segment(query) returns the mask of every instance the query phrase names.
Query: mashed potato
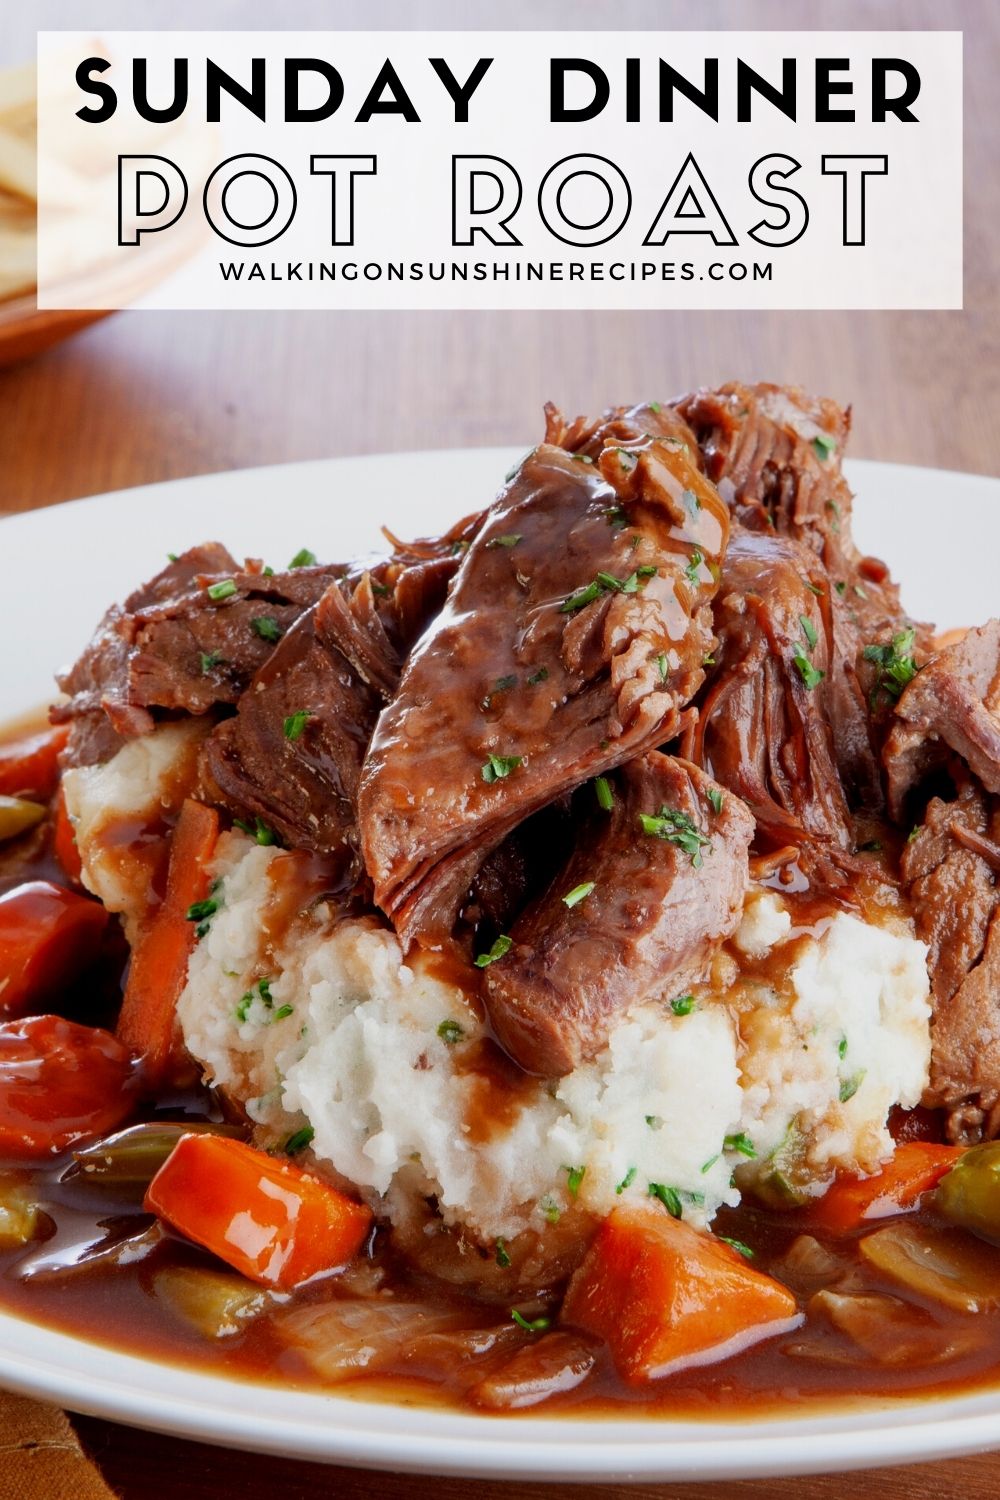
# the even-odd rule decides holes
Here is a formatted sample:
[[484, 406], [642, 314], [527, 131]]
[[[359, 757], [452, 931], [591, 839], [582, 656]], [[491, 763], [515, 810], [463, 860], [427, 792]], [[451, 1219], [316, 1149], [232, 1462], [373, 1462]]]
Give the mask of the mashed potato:
[[[870, 1172], [892, 1152], [885, 1119], [892, 1104], [915, 1105], [925, 1085], [929, 1059], [929, 1009], [925, 949], [899, 924], [880, 928], [839, 912], [812, 934], [795, 933], [789, 911], [772, 892], [751, 892], [732, 955], [676, 1014], [668, 993], [622, 1017], [601, 1054], [562, 1079], [546, 1081], [522, 1075], [499, 1057], [469, 999], [425, 958], [405, 962], [395, 937], [374, 918], [340, 920], [326, 904], [307, 906], [275, 932], [269, 918], [294, 876], [293, 857], [234, 832], [221, 838], [214, 870], [218, 908], [192, 958], [178, 1012], [187, 1045], [211, 1081], [242, 1103], [266, 1142], [279, 1144], [308, 1126], [312, 1165], [357, 1186], [379, 1211], [400, 1222], [427, 1198], [434, 1198], [443, 1218], [488, 1241], [547, 1225], [573, 1201], [601, 1216], [627, 1196], [647, 1197], [652, 1185], [692, 1222], [708, 1223], [720, 1205], [739, 1201], [735, 1182], [765, 1171], [794, 1131], [815, 1192], [821, 1192], [836, 1168]], [[122, 900], [111, 874], [87, 846], [91, 829], [104, 827], [112, 809], [137, 803], [135, 746], [97, 773], [77, 772], [72, 796], [88, 881], [98, 894]], [[147, 750], [147, 766], [162, 788], [162, 763]]]

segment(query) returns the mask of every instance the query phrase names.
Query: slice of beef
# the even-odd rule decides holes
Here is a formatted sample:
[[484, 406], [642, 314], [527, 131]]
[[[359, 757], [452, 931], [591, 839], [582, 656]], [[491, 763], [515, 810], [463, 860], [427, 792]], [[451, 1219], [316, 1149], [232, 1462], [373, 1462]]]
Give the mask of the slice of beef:
[[360, 803], [363, 849], [378, 901], [405, 939], [451, 927], [457, 907], [482, 859], [525, 817], [569, 788], [669, 738], [677, 729], [681, 709], [703, 681], [703, 660], [712, 648], [710, 604], [729, 529], [727, 509], [679, 445], [645, 439], [604, 448], [598, 463], [545, 443], [529, 455], [498, 499], [463, 559], [445, 607], [418, 645], [405, 668], [398, 694], [381, 716], [364, 769]]
[[677, 401], [677, 408], [697, 436], [707, 471], [743, 526], [753, 530], [772, 529], [806, 545], [821, 558], [835, 587], [840, 589], [866, 640], [900, 627], [903, 618], [896, 587], [882, 561], [860, 555], [851, 533], [852, 494], [842, 473], [841, 461], [850, 429], [850, 414], [830, 399], [813, 397], [794, 387], [729, 383], [716, 390], [702, 389]]
[[[120, 605], [111, 606], [79, 661], [57, 680], [70, 701], [56, 705], [50, 714], [55, 722], [82, 722], [70, 743], [69, 760], [77, 765], [112, 752], [123, 740], [151, 732], [156, 720], [154, 712], [205, 714], [218, 705], [233, 705], [280, 638], [344, 568], [309, 567], [268, 575], [259, 568], [240, 571], [232, 556], [217, 543], [209, 543], [184, 553]], [[213, 599], [210, 588], [231, 582], [233, 591]], [[112, 734], [102, 734], [94, 724], [105, 717]]]
[[603, 1048], [614, 1022], [631, 1007], [657, 994], [666, 1001], [705, 976], [713, 954], [738, 925], [748, 882], [748, 850], [755, 826], [746, 806], [689, 762], [654, 752], [626, 764], [608, 779], [615, 801], [606, 812], [588, 787], [590, 809], [572, 855], [543, 896], [524, 911], [511, 929], [512, 948], [486, 969], [484, 997], [491, 1023], [501, 1044], [524, 1069], [547, 1076], [565, 1074]]
[[895, 718], [884, 747], [884, 761], [888, 778], [890, 811], [895, 819], [902, 820], [909, 795], [948, 757], [949, 750], [960, 756], [989, 792], [1000, 795], [1000, 620], [994, 619], [941, 651], [924, 666], [902, 692], [895, 707]]
[[954, 800], [931, 799], [920, 831], [906, 844], [900, 864], [918, 937], [927, 944], [933, 1003], [931, 1073], [925, 1104], [950, 1110], [949, 1130], [954, 1138], [967, 1139], [1000, 1133], [1000, 893], [996, 881], [1000, 839], [1000, 804], [969, 779]]
[[374, 688], [362, 681], [338, 647], [342, 595], [338, 583], [331, 584], [315, 609], [309, 610], [289, 629], [241, 698], [236, 715], [219, 724], [202, 750], [202, 780], [206, 795], [248, 821], [259, 818], [289, 845], [344, 857], [345, 863], [354, 865], [356, 853], [356, 802], [361, 763], [382, 701]]
[[357, 793], [361, 764], [381, 706], [396, 690], [401, 662], [430, 617], [439, 609], [457, 562], [451, 557], [404, 564], [394, 560], [329, 584], [317, 603], [294, 622], [239, 699], [236, 716], [220, 723], [202, 753], [202, 775], [206, 795], [243, 818], [260, 818], [292, 846], [343, 856], [353, 873], [357, 846]]
[[698, 444], [693, 432], [670, 404], [656, 402], [642, 403], [634, 406], [609, 408], [597, 420], [581, 416], [568, 423], [557, 407], [551, 402], [545, 405], [545, 441], [571, 452], [585, 454], [596, 460], [605, 447], [633, 443], [644, 438], [659, 438], [669, 444], [683, 448], [695, 463], [700, 463]]
[[719, 638], [713, 675], [699, 702], [699, 721], [686, 747], [697, 763], [748, 804], [762, 831], [777, 845], [810, 839], [848, 850], [852, 840], [850, 814], [838, 764], [836, 740], [831, 727], [831, 706], [834, 702], [859, 739], [858, 759], [863, 761], [866, 738], [863, 711], [846, 680], [847, 664], [837, 649], [838, 601], [831, 598], [828, 580], [817, 558], [806, 547], [770, 532], [751, 533], [740, 528], [732, 535], [715, 604], [715, 627]]

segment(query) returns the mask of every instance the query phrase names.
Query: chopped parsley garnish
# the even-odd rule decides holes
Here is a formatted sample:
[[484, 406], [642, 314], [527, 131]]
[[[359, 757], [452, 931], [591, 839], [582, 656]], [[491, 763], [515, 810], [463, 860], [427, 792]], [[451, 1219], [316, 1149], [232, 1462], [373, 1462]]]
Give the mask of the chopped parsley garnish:
[[306, 548], [301, 548], [292, 559], [289, 564], [289, 569], [296, 569], [309, 566], [313, 566], [317, 564], [317, 557], [312, 551]]
[[823, 589], [811, 582], [807, 582], [806, 586], [812, 593], [818, 597], [823, 597]]
[[755, 1159], [757, 1154], [756, 1149], [748, 1136], [742, 1132], [737, 1134], [727, 1135], [724, 1139], [724, 1149], [734, 1151], [749, 1159]]
[[612, 507], [606, 508], [604, 512], [608, 524], [614, 529], [624, 529], [627, 524], [627, 518], [624, 510], [621, 506]]
[[636, 1178], [637, 1170], [636, 1166], [631, 1166], [628, 1170], [623, 1178], [616, 1186], [615, 1190], [617, 1195], [623, 1194]]
[[847, 1079], [842, 1080], [839, 1091], [839, 1100], [842, 1104], [847, 1102], [855, 1096], [862, 1084], [866, 1075], [866, 1069], [861, 1068]]
[[277, 833], [259, 817], [255, 817], [253, 824], [240, 819], [234, 819], [234, 826], [247, 835], [255, 839], [257, 844], [263, 846], [277, 845], [279, 841]]
[[449, 550], [451, 555], [456, 556], [468, 550], [470, 545], [469, 541], [465, 539], [461, 539], [451, 542]]
[[567, 1166], [563, 1168], [567, 1173], [567, 1187], [571, 1197], [576, 1198], [587, 1169], [585, 1165], [583, 1166], [573, 1167]]
[[519, 543], [522, 538], [522, 534], [513, 533], [511, 534], [506, 534], [491, 538], [485, 545], [487, 549], [494, 549], [499, 548], [512, 549]]
[[750, 1260], [754, 1258], [755, 1252], [743, 1242], [737, 1239], [720, 1235], [718, 1237], [722, 1243], [727, 1245], [746, 1259]]
[[224, 657], [218, 652], [200, 653], [200, 663], [202, 675], [206, 675], [216, 667], [225, 664]]
[[580, 883], [562, 897], [563, 902], [568, 908], [572, 908], [587, 898], [595, 888], [595, 881]]
[[662, 1128], [663, 1122], [662, 1118], [656, 1115], [645, 1115], [645, 1122], [648, 1127], [653, 1130], [658, 1130]]
[[548, 669], [544, 666], [539, 668], [536, 672], [530, 675], [527, 679], [529, 685], [534, 686], [548, 679], [549, 675]]
[[679, 1193], [672, 1187], [658, 1183], [650, 1182], [648, 1186], [649, 1196], [655, 1197], [663, 1206], [671, 1217], [678, 1220], [682, 1218], [682, 1205]]
[[662, 408], [661, 403], [657, 401], [652, 401], [648, 403], [649, 409], [655, 414], [660, 415]]
[[705, 794], [716, 815], [720, 815], [724, 804], [724, 795], [720, 788], [714, 787], [710, 787]]
[[813, 440], [813, 448], [820, 460], [825, 461], [837, 448], [837, 439], [826, 433], [820, 433]]
[[883, 846], [881, 841], [877, 839], [871, 839], [858, 847], [857, 853], [877, 853], [882, 851]]
[[813, 690], [825, 678], [825, 672], [815, 667], [810, 661], [802, 647], [801, 643], [796, 642], [793, 648], [792, 659], [799, 672], [807, 691]]
[[505, 1242], [503, 1238], [497, 1238], [495, 1245], [495, 1260], [497, 1265], [501, 1268], [506, 1269], [510, 1267], [511, 1261]]
[[283, 1148], [286, 1155], [294, 1155], [309, 1146], [314, 1138], [315, 1132], [313, 1127], [309, 1125], [301, 1128], [288, 1137]]
[[167, 552], [168, 561], [172, 563], [176, 563], [179, 559], [178, 554], [171, 552]]
[[475, 960], [475, 965], [481, 969], [501, 959], [507, 954], [512, 946], [512, 939], [507, 935], [501, 934], [495, 941], [488, 953], [479, 954]]
[[843, 1060], [846, 1056], [848, 1048], [848, 1040], [845, 1034], [839, 1039], [837, 1049], [839, 1058]]
[[716, 657], [712, 654], [708, 654], [703, 658], [702, 663], [703, 666], [711, 666], [716, 664]]
[[451, 1046], [456, 1044], [463, 1039], [465, 1033], [461, 1025], [453, 1019], [444, 1019], [437, 1028], [437, 1034], [447, 1045]]
[[618, 446], [615, 450], [618, 456], [620, 465], [627, 472], [631, 472], [637, 466], [638, 460], [637, 454], [627, 449]]
[[595, 793], [598, 804], [602, 810], [608, 812], [612, 811], [614, 804], [614, 792], [610, 782], [606, 777], [600, 776], [595, 779]]
[[593, 465], [594, 459], [590, 455], [583, 453], [573, 453], [571, 457], [575, 460], [586, 464]]
[[657, 815], [639, 814], [640, 827], [646, 835], [659, 838], [675, 845], [688, 855], [694, 868], [701, 868], [703, 862], [701, 850], [711, 846], [711, 840], [700, 832], [690, 817], [682, 811], [662, 806]]
[[244, 1023], [247, 1019], [248, 1012], [254, 998], [252, 992], [247, 992], [243, 996], [235, 1009], [235, 1014], [239, 1022]]
[[309, 711], [299, 710], [286, 717], [283, 722], [283, 732], [286, 740], [294, 742], [301, 738], [308, 720], [313, 716]]
[[238, 592], [236, 582], [231, 579], [226, 579], [207, 586], [207, 594], [215, 602], [221, 601], [234, 595]]
[[712, 1168], [721, 1158], [721, 1153], [716, 1153], [703, 1164], [700, 1169], [701, 1174], [707, 1174]]
[[668, 663], [665, 653], [659, 653], [657, 657], [657, 664], [661, 682], [666, 682], [668, 678]]
[[846, 590], [846, 581], [837, 581], [834, 586], [836, 591], [840, 597], [843, 597]]
[[701, 502], [696, 493], [690, 489], [685, 489], [682, 493], [682, 500], [686, 507], [692, 514], [696, 514], [701, 508]]
[[878, 692], [883, 692], [892, 700], [898, 699], [905, 688], [917, 674], [918, 670], [913, 654], [915, 631], [912, 627], [895, 634], [889, 644], [865, 646], [863, 653], [863, 658], [877, 667], [877, 681], [871, 695], [872, 707], [876, 704]]
[[217, 899], [217, 894], [222, 888], [222, 879], [215, 881], [211, 886], [208, 897], [189, 906], [186, 913], [186, 919], [197, 923], [195, 936], [198, 941], [205, 937], [209, 930], [212, 917], [216, 914], [222, 903]]
[[542, 1213], [548, 1223], [553, 1224], [557, 1223], [561, 1216], [561, 1209], [554, 1199], [549, 1196], [542, 1200], [539, 1204]]
[[560, 606], [560, 612], [566, 613], [573, 612], [590, 604], [606, 593], [613, 592], [628, 594], [637, 593], [643, 582], [656, 574], [657, 568], [651, 565], [644, 565], [624, 579], [618, 579], [615, 575], [603, 571], [598, 573], [592, 582], [564, 599]]
[[684, 576], [692, 585], [697, 586], [699, 583], [699, 572], [704, 560], [700, 549], [695, 548], [689, 562], [684, 571]]
[[921, 832], [921, 827], [918, 825], [913, 827], [907, 837], [907, 843], [912, 843], [918, 838]]
[[545, 1332], [551, 1325], [551, 1318], [544, 1316], [540, 1316], [532, 1320], [527, 1320], [517, 1309], [511, 1309], [511, 1317], [514, 1323], [525, 1331], [533, 1334]]
[[257, 636], [268, 643], [275, 644], [282, 638], [282, 631], [275, 619], [269, 616], [262, 616], [251, 619], [251, 628]]
[[376, 596], [383, 597], [388, 597], [392, 592], [389, 587], [373, 578], [369, 574], [369, 581], [372, 591]]
[[799, 621], [810, 651], [814, 650], [818, 642], [818, 632], [809, 617], [805, 615], [799, 615]]
[[[242, 1023], [248, 1019], [249, 1010], [255, 998], [254, 989], [252, 988], [243, 995], [235, 1010], [235, 1014], [238, 1020]], [[258, 996], [268, 1011], [273, 1011], [273, 999], [270, 992], [271, 980], [266, 977], [261, 979], [255, 987]], [[267, 1017], [268, 1022], [284, 1018], [293, 1011], [293, 1006], [286, 1005]]]
[[274, 1011], [270, 1019], [275, 1022], [282, 1020], [294, 1013], [294, 1007], [290, 1004], [283, 1004], [278, 1010]]
[[839, 534], [840, 530], [840, 516], [841, 514], [839, 504], [833, 500], [827, 500], [825, 508], [830, 511], [834, 518], [831, 523], [831, 531], [835, 534]]
[[690, 992], [676, 997], [670, 1001], [670, 1008], [674, 1015], [680, 1017], [686, 1016], [692, 1013], [696, 1006], [695, 997]]
[[517, 686], [517, 675], [509, 674], [500, 677], [496, 680], [493, 691], [496, 692], [506, 692]]
[[523, 764], [523, 756], [500, 756], [491, 753], [481, 768], [481, 777], [485, 783], [490, 784], [505, 778], [513, 771]]

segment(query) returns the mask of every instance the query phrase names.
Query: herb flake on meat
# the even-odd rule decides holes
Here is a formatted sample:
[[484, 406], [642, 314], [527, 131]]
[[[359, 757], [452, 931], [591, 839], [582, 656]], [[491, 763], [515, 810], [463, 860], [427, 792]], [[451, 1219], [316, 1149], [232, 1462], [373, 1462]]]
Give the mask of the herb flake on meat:
[[694, 868], [701, 868], [703, 862], [702, 849], [711, 847], [711, 839], [700, 832], [690, 816], [682, 811], [663, 806], [656, 815], [639, 814], [639, 822], [644, 834], [662, 839], [675, 845], [688, 855]]
[[481, 778], [487, 784], [492, 784], [507, 777], [523, 763], [523, 756], [501, 756], [491, 753], [481, 768]]
[[496, 938], [489, 952], [478, 955], [475, 960], [475, 965], [480, 968], [485, 968], [504, 957], [509, 951], [512, 946], [512, 939], [508, 935], [502, 934]]

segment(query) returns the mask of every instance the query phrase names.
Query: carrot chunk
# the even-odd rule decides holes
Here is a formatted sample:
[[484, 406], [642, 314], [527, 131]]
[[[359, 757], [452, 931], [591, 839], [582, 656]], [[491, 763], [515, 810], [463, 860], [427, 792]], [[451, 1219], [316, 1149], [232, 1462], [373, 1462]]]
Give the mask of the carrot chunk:
[[288, 1290], [319, 1273], [343, 1266], [359, 1249], [373, 1224], [370, 1210], [292, 1164], [278, 1160], [238, 1140], [204, 1134], [185, 1135], [151, 1182], [146, 1194], [145, 1208], [246, 1276], [265, 1285]]
[[585, 1258], [571, 1280], [562, 1309], [561, 1319], [605, 1340], [621, 1376], [635, 1385], [690, 1366], [717, 1362], [761, 1340], [788, 1331], [801, 1321], [794, 1296], [784, 1285], [758, 1271], [726, 1243], [648, 1206], [621, 1206], [606, 1219]]
[[893, 1158], [879, 1173], [866, 1178], [844, 1177], [834, 1182], [823, 1197], [808, 1206], [803, 1215], [809, 1224], [833, 1233], [849, 1233], [868, 1221], [899, 1213], [916, 1207], [920, 1196], [934, 1187], [962, 1155], [965, 1148], [919, 1141], [909, 1141], [897, 1145]]
[[68, 814], [64, 793], [61, 787], [55, 801], [53, 813], [53, 850], [58, 861], [67, 878], [77, 885], [82, 884], [82, 863], [76, 840], [76, 834]]
[[44, 801], [52, 795], [58, 780], [58, 757], [67, 742], [68, 729], [65, 725], [0, 744], [0, 795], [32, 797]]
[[197, 923], [188, 918], [191, 908], [205, 899], [209, 884], [208, 867], [218, 838], [219, 822], [217, 811], [188, 798], [184, 803], [172, 837], [165, 896], [152, 921], [135, 948], [116, 1032], [122, 1043], [142, 1056], [144, 1074], [148, 1085], [155, 1086], [169, 1079], [178, 1061], [175, 1017], [176, 1005], [186, 981], [188, 961], [197, 937]]
[[47, 881], [33, 881], [14, 888], [0, 897], [0, 1013], [11, 1017], [42, 1008], [42, 1004], [81, 973], [97, 957], [109, 916], [99, 903]]

